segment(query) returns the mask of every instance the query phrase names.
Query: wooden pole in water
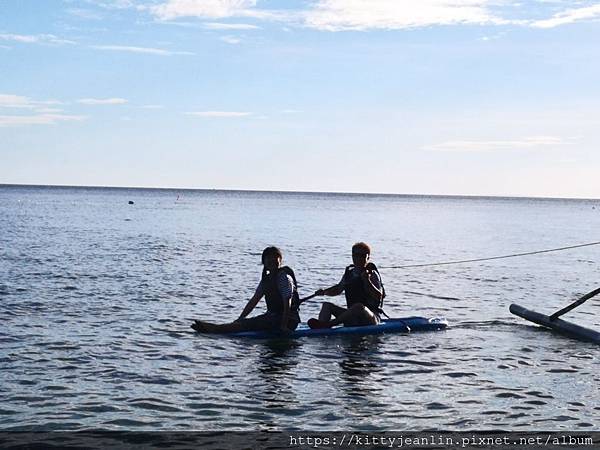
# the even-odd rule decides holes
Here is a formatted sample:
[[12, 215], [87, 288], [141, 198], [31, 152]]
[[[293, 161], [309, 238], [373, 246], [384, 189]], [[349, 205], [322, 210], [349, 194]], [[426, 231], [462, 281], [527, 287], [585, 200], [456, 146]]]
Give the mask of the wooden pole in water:
[[556, 320], [560, 316], [568, 312], [587, 301], [589, 299], [595, 296], [600, 293], [600, 287], [586, 294], [576, 301], [562, 309], [556, 312], [549, 317], [551, 321]]
[[527, 320], [551, 329], [574, 338], [595, 343], [600, 345], [600, 333], [590, 329], [559, 319], [552, 320], [549, 316], [533, 311], [527, 309], [515, 304], [511, 304], [509, 310], [512, 313]]

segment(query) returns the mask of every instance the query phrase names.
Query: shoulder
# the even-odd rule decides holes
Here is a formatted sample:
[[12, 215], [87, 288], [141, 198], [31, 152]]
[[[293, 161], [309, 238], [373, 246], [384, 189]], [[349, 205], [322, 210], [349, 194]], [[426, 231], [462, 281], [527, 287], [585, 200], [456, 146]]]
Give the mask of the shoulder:
[[293, 285], [294, 284], [294, 280], [293, 271], [289, 272], [285, 270], [280, 270], [277, 277], [278, 283], [282, 284], [281, 283]]
[[381, 278], [378, 272], [374, 270], [373, 270], [370, 275], [370, 280], [378, 287], [380, 287], [381, 283]]

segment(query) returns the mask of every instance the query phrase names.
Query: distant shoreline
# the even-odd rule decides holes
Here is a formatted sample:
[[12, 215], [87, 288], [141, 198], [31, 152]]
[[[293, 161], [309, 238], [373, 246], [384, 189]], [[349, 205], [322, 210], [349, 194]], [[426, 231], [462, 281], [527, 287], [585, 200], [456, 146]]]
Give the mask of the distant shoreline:
[[19, 184], [9, 183], [0, 183], [0, 188], [46, 188], [69, 189], [126, 190], [171, 191], [179, 193], [184, 192], [242, 193], [286, 194], [293, 195], [320, 195], [353, 196], [392, 197], [417, 198], [463, 199], [484, 200], [534, 200], [549, 201], [564, 200], [587, 201], [600, 201], [600, 199], [588, 198], [564, 197], [509, 196], [495, 195], [471, 195], [449, 194], [412, 194], [389, 193], [362, 192], [320, 191], [298, 191], [276, 190], [246, 189], [202, 188], [153, 187], [124, 186], [72, 185]]

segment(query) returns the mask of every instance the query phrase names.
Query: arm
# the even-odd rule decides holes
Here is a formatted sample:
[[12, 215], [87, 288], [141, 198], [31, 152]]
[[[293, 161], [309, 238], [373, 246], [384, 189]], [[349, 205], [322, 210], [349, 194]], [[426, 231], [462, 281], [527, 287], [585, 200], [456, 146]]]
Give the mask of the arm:
[[288, 298], [283, 298], [283, 310], [281, 319], [280, 328], [283, 331], [289, 331], [287, 326], [291, 302], [291, 296]]
[[341, 280], [335, 285], [325, 289], [320, 289], [315, 292], [315, 295], [320, 296], [326, 295], [327, 296], [335, 296], [339, 295], [344, 291], [345, 287], [345, 284], [344, 275]]
[[344, 285], [340, 283], [325, 289], [320, 289], [316, 291], [316, 295], [336, 296], [341, 294], [344, 290]]
[[286, 274], [281, 274], [278, 280], [278, 289], [282, 298], [283, 306], [280, 325], [280, 330], [285, 333], [289, 332], [288, 327], [288, 323], [289, 315], [291, 308], [291, 303], [294, 291], [294, 286], [292, 278]]
[[383, 293], [381, 288], [381, 284], [376, 273], [370, 270], [365, 270], [361, 275], [363, 285], [368, 296], [373, 300], [379, 302], [383, 299]]
[[237, 320], [243, 319], [252, 312], [252, 311], [256, 306], [263, 295], [262, 286], [259, 284], [253, 296], [248, 302]]

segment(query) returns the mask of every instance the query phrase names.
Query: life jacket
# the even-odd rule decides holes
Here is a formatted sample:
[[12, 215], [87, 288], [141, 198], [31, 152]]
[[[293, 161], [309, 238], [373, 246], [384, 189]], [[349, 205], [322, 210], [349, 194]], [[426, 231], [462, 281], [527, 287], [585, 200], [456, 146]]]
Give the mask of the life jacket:
[[294, 287], [291, 302], [290, 312], [298, 313], [300, 302], [295, 275], [292, 269], [287, 266], [283, 266], [278, 269], [277, 273], [274, 276], [268, 275], [264, 270], [261, 281], [264, 290], [267, 309], [269, 312], [280, 315], [283, 314], [283, 300], [278, 288], [278, 281], [281, 271], [292, 277]]
[[354, 265], [350, 265], [345, 269], [344, 280], [345, 280], [344, 289], [348, 309], [357, 303], [361, 303], [370, 309], [375, 314], [385, 314], [382, 308], [384, 299], [386, 295], [384, 286], [379, 272], [375, 264], [370, 262], [366, 265], [365, 269], [372, 270], [378, 274], [381, 285], [382, 295], [381, 300], [374, 300], [368, 295], [364, 286], [362, 278], [359, 276], [352, 276], [351, 273], [354, 268]]

